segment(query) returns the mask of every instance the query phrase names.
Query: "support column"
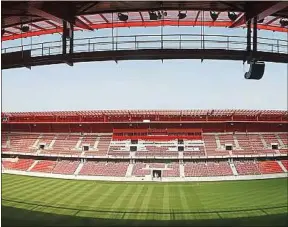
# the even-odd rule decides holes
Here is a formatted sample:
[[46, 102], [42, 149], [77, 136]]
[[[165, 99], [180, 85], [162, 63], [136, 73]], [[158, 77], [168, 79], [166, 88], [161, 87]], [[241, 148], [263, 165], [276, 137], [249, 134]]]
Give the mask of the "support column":
[[[71, 60], [72, 58], [74, 47], [74, 28], [73, 24], [63, 20], [63, 27], [62, 44], [62, 52], [63, 56], [65, 59], [65, 61], [68, 65], [73, 66], [73, 61]], [[69, 42], [69, 52], [67, 55], [67, 39]]]
[[254, 17], [253, 20], [253, 54], [257, 52], [257, 17]]

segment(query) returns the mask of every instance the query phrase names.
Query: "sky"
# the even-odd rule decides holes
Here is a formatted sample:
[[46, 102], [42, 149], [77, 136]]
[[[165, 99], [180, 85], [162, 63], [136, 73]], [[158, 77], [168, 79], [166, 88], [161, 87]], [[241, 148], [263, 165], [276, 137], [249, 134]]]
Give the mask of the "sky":
[[[262, 79], [258, 81], [244, 79], [244, 73], [250, 68], [239, 61], [209, 60], [183, 60], [158, 60], [154, 61], [136, 61], [104, 62], [77, 63], [72, 67], [64, 64], [34, 67], [30, 70], [25, 68], [17, 69], [2, 70], [2, 112], [44, 111], [124, 109], [264, 109], [287, 109], [287, 88], [288, 64], [266, 63], [265, 73]], [[60, 34], [36, 37], [2, 43], [2, 47], [9, 47], [40, 42], [60, 40]], [[161, 28], [123, 28], [114, 29], [113, 34], [124, 35], [147, 34], [160, 34]], [[200, 34], [200, 28], [182, 27], [164, 27], [163, 34]], [[205, 28], [205, 34], [219, 34], [245, 36], [245, 29]], [[76, 38], [111, 36], [111, 29], [105, 29], [92, 32], [79, 32], [75, 33]], [[261, 37], [287, 40], [286, 34], [264, 31], [258, 31]]]

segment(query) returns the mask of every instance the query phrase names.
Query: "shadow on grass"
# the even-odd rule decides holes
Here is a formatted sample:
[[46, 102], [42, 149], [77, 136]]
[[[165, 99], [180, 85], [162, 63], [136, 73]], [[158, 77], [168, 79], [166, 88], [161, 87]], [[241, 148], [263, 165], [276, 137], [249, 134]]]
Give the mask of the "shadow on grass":
[[253, 217], [227, 218], [222, 217], [221, 213], [216, 214], [218, 218], [209, 219], [179, 220], [147, 220], [125, 219], [126, 212], [122, 212], [121, 216], [114, 219], [85, 217], [77, 216], [81, 210], [79, 210], [72, 215], [64, 215], [52, 213], [48, 213], [32, 210], [21, 209], [8, 206], [2, 206], [2, 226], [73, 226], [150, 226], [148, 227], [159, 226], [288, 226], [288, 220], [287, 213], [279, 214], [272, 214]]

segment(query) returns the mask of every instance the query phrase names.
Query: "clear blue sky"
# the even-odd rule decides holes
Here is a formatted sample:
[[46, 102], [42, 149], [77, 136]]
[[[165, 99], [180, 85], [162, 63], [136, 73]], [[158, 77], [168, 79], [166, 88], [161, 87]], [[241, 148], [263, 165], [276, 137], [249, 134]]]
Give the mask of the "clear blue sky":
[[[160, 60], [158, 61], [137, 61], [107, 62], [77, 63], [72, 68], [66, 64], [35, 67], [31, 70], [23, 68], [22, 69], [2, 70], [2, 111], [39, 111], [72, 110], [117, 109], [221, 109], [227, 108], [238, 109], [287, 109], [287, 73], [288, 65], [267, 63], [264, 77], [261, 81], [244, 80], [244, 71], [249, 69], [239, 61], [218, 61], [206, 60], [202, 63], [198, 60], [164, 60], [163, 64]], [[126, 28], [117, 30], [119, 35], [140, 34], [160, 34], [160, 28]], [[245, 35], [245, 29], [205, 28], [207, 34], [214, 34]], [[172, 27], [164, 27], [164, 34], [180, 33], [191, 34], [200, 32], [200, 28], [184, 27], [180, 28]], [[77, 32], [75, 37], [92, 37], [112, 34], [110, 28], [93, 32]], [[260, 31], [261, 36], [273, 38], [287, 39], [285, 34], [264, 31]], [[59, 40], [61, 35], [57, 34], [44, 37], [33, 37], [32, 42]], [[20, 44], [20, 40], [1, 43], [6, 47]], [[32, 39], [28, 38], [22, 43], [30, 43]]]

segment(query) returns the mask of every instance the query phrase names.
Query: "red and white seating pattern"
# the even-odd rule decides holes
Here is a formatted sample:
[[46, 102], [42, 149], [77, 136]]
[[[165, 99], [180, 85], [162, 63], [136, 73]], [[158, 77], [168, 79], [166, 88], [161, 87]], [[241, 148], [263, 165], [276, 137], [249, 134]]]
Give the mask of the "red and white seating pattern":
[[123, 177], [126, 175], [127, 169], [129, 165], [129, 162], [101, 162], [87, 161], [83, 166], [79, 174], [79, 175], [106, 176]]
[[98, 151], [92, 152], [94, 151], [89, 152], [85, 152], [85, 155], [89, 155], [106, 156], [108, 154], [108, 150], [112, 137], [110, 136], [100, 136], [98, 146], [97, 145]]
[[246, 161], [234, 161], [234, 164], [237, 171], [239, 175], [257, 175], [261, 174], [261, 173], [257, 164], [257, 162], [249, 160], [244, 160]]
[[43, 143], [46, 144], [47, 147], [50, 146], [51, 143], [56, 136], [55, 134], [43, 134], [39, 140], [39, 141], [38, 145], [39, 144]]
[[179, 163], [177, 162], [172, 162], [174, 163], [167, 164], [167, 168], [170, 168], [168, 169], [164, 169], [163, 171], [163, 175], [161, 176], [166, 177], [180, 177], [180, 172]]
[[281, 162], [288, 172], [288, 160], [281, 160]]
[[268, 174], [279, 173], [283, 173], [283, 171], [279, 164], [275, 161], [259, 161], [258, 163], [259, 169], [262, 175], [263, 174]]
[[2, 148], [7, 146], [8, 138], [8, 134], [6, 133], [2, 133], [1, 136], [1, 146]]
[[74, 149], [75, 148], [78, 141], [80, 137], [79, 135], [58, 135], [52, 148], [54, 153], [56, 151], [58, 153], [67, 153], [64, 151], [70, 151]]
[[151, 170], [149, 169], [143, 169], [146, 168], [146, 164], [144, 163], [136, 162], [133, 167], [132, 174], [134, 176], [139, 177], [143, 177], [147, 175], [150, 175], [151, 174]]
[[40, 172], [51, 173], [53, 170], [56, 164], [56, 161], [48, 160], [39, 160], [36, 164], [30, 171], [31, 172]]
[[39, 135], [35, 134], [11, 134], [9, 135], [10, 143], [10, 151], [17, 152], [22, 152], [29, 153], [37, 151], [34, 149], [32, 149], [32, 147], [38, 138]]
[[220, 161], [222, 162], [186, 162], [184, 166], [184, 172], [186, 177], [198, 177], [217, 176], [228, 176], [233, 175], [233, 173], [228, 162]]
[[2, 164], [5, 169], [16, 170], [27, 171], [32, 164], [34, 163], [34, 160], [32, 159], [20, 159], [16, 160], [15, 158], [15, 161], [2, 160]]
[[73, 175], [80, 163], [80, 161], [75, 161], [63, 160], [58, 162], [57, 162], [54, 169], [53, 169], [52, 173], [57, 174], [62, 174]]
[[217, 146], [216, 139], [215, 135], [205, 135], [204, 133], [203, 137], [204, 143], [205, 141], [206, 152], [208, 156], [222, 156], [229, 155], [229, 151], [224, 150], [220, 150]]

